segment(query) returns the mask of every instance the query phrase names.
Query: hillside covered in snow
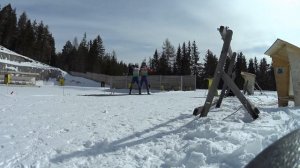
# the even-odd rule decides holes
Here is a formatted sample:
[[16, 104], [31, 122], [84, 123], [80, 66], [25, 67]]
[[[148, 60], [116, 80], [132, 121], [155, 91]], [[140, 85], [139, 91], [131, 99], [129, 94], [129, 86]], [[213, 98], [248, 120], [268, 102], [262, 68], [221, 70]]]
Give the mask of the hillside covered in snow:
[[50, 78], [55, 78], [62, 75], [63, 75], [67, 74], [61, 70], [39, 62], [27, 57], [14, 52], [2, 46], [0, 46], [0, 73], [3, 74], [3, 73], [8, 71], [17, 72], [34, 73], [38, 73], [37, 79], [43, 80], [47, 80]]

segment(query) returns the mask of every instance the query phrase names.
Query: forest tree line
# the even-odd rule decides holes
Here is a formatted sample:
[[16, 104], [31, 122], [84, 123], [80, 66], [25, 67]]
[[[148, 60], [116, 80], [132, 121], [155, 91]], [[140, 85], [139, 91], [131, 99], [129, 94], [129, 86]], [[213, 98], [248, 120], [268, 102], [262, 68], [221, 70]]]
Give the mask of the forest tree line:
[[95, 39], [87, 42], [86, 35], [85, 33], [83, 38], [79, 44], [77, 38], [74, 38], [73, 42], [67, 41], [62, 50], [62, 52], [57, 54], [57, 62], [56, 66], [66, 71], [72, 71], [85, 73], [88, 72], [110, 75], [125, 75], [128, 70], [128, 65], [122, 62], [123, 61], [118, 62], [116, 52], [112, 51], [111, 53], [107, 53], [106, 54], [104, 44], [99, 34]]
[[[197, 88], [207, 88], [207, 78], [213, 78], [216, 67], [218, 63], [218, 58], [212, 51], [208, 50], [204, 53], [204, 57], [201, 61], [199, 52], [195, 41], [191, 42], [189, 41], [178, 45], [177, 50], [175, 48], [167, 38], [162, 45], [162, 51], [155, 50], [153, 56], [149, 58], [148, 64], [149, 64], [151, 69], [153, 69], [153, 74], [168, 75], [196, 75], [197, 79]], [[240, 89], [243, 89], [244, 80], [241, 75], [241, 72], [247, 72], [252, 73], [256, 75], [256, 80], [259, 86], [264, 90], [276, 90], [275, 80], [273, 67], [269, 64], [268, 64], [266, 59], [257, 60], [257, 58], [250, 58], [247, 63], [246, 56], [241, 52], [237, 53], [237, 57], [235, 62], [234, 67], [235, 82]], [[229, 66], [229, 59], [227, 59], [225, 66], [225, 71], [227, 71]], [[219, 87], [220, 89], [222, 86], [222, 81]]]
[[24, 55], [41, 62], [54, 66], [55, 64], [55, 43], [54, 39], [52, 35], [49, 31], [47, 26], [42, 23], [44, 22], [37, 23], [35, 20], [31, 21], [27, 16], [24, 11], [17, 20], [16, 10], [12, 8], [10, 4], [7, 5], [0, 10], [0, 44], [5, 47], [20, 54]]
[[127, 72], [127, 66], [125, 63], [117, 61], [117, 57], [115, 52], [110, 53], [106, 53], [100, 34], [93, 40], [87, 41], [86, 34], [85, 34], [79, 45], [76, 37], [73, 42], [67, 41], [62, 50], [62, 52], [56, 53], [55, 48], [55, 41], [47, 26], [42, 21], [39, 23], [30, 20], [27, 16], [26, 12], [23, 12], [17, 19], [16, 10], [9, 4], [2, 8], [0, 7], [0, 45], [5, 47], [20, 54], [41, 62], [56, 67], [58, 67], [66, 71], [87, 72], [101, 73], [111, 75], [122, 75]]
[[[0, 45], [18, 53], [49, 65], [60, 68], [66, 71], [101, 73], [111, 75], [128, 75], [128, 69], [133, 63], [126, 64], [117, 60], [117, 56], [115, 50], [110, 53], [106, 52], [101, 36], [99, 35], [92, 40], [88, 40], [85, 33], [79, 43], [76, 36], [73, 41], [68, 40], [63, 47], [61, 52], [56, 53], [55, 48], [55, 41], [47, 25], [42, 22], [31, 21], [24, 11], [17, 20], [16, 9], [12, 8], [10, 4], [0, 8]], [[212, 78], [219, 58], [209, 50], [204, 53], [199, 53], [198, 48], [195, 41], [179, 44], [176, 49], [167, 38], [163, 43], [161, 52], [157, 48], [147, 62], [148, 66], [152, 69], [151, 74], [156, 75], [197, 75], [197, 88], [207, 88], [207, 78]], [[255, 58], [247, 61], [243, 53], [238, 53], [235, 65], [235, 82], [239, 88], [243, 88], [243, 80], [240, 74], [241, 71], [249, 72], [256, 74], [257, 83], [265, 90], [276, 90], [272, 65], [268, 64], [265, 58], [258, 60]], [[200, 54], [204, 54], [204, 59], [200, 59]], [[228, 60], [225, 67], [228, 67]]]

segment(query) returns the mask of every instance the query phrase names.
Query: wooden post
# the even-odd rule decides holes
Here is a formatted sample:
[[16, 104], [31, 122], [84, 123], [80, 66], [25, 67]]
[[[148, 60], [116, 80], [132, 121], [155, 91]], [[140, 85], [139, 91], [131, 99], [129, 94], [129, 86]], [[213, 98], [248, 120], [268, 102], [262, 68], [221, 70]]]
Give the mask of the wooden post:
[[237, 97], [243, 105], [248, 112], [252, 117], [254, 119], [258, 118], [259, 110], [253, 105], [249, 102], [241, 92], [234, 82], [233, 82], [229, 76], [225, 73], [222, 77], [222, 80], [223, 78], [224, 82], [226, 82], [229, 87]]
[[[200, 113], [200, 117], [204, 117], [208, 115], [207, 114], [210, 108], [216, 101], [213, 101], [214, 95], [214, 94], [217, 90], [217, 87], [219, 83], [221, 78], [223, 79], [224, 83], [222, 91], [223, 93], [223, 89], [227, 87], [226, 86], [233, 91], [233, 92], [237, 97], [251, 116], [254, 119], [258, 118], [259, 110], [246, 99], [229, 75], [224, 72], [224, 67], [228, 52], [230, 51], [230, 56], [231, 54], [231, 49], [230, 44], [232, 37], [233, 31], [227, 28], [228, 27], [225, 28], [222, 26], [218, 29], [221, 34], [222, 38], [224, 42], [219, 60], [218, 64], [215, 71], [213, 80], [211, 88], [210, 88], [204, 105], [194, 109], [193, 114], [194, 115], [199, 115]], [[231, 66], [229, 70], [232, 71], [233, 66], [232, 65], [234, 63], [235, 57], [233, 61], [233, 58], [231, 61]], [[224, 92], [223, 95], [220, 100], [219, 103], [220, 105], [224, 94]]]
[[[225, 82], [224, 82], [222, 90], [220, 96], [216, 105], [216, 108], [219, 108], [221, 105], [223, 99], [225, 95], [226, 89], [229, 93], [230, 90]], [[235, 61], [236, 56], [236, 52], [234, 52], [231, 57], [230, 60], [231, 58], [227, 74], [230, 76], [232, 75], [232, 73]]]
[[213, 80], [211, 88], [209, 90], [208, 95], [206, 99], [206, 101], [204, 105], [204, 108], [201, 109], [203, 110], [197, 113], [200, 113], [200, 117], [204, 117], [208, 115], [207, 114], [210, 108], [216, 91], [217, 91], [217, 87], [224, 72], [223, 70], [226, 59], [233, 33], [232, 30], [229, 30], [223, 29], [219, 31], [227, 31], [224, 33], [226, 33], [223, 46], [222, 49], [220, 58], [214, 74], [214, 80]]

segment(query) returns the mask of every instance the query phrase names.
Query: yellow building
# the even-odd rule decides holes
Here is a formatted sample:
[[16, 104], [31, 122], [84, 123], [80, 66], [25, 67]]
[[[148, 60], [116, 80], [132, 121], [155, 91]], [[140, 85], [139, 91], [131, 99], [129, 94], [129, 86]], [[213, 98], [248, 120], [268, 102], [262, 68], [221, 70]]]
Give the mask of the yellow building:
[[274, 69], [274, 72], [278, 97], [278, 106], [288, 106], [288, 101], [294, 98], [295, 106], [300, 106], [300, 48], [294, 45], [280, 39], [277, 39], [272, 45], [264, 54], [271, 56]]

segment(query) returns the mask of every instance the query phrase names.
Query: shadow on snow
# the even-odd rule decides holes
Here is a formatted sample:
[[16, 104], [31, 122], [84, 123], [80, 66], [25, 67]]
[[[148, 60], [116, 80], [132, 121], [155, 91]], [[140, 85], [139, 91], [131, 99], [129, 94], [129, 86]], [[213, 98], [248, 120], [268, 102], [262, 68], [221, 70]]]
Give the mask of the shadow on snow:
[[[82, 151], [75, 151], [68, 154], [63, 154], [56, 157], [52, 159], [50, 159], [51, 162], [56, 163], [64, 162], [65, 161], [73, 158], [80, 157], [96, 156], [96, 155], [108, 153], [117, 151], [126, 147], [131, 147], [136, 145], [143, 144], [150, 142], [168, 135], [175, 134], [182, 132], [184, 129], [188, 129], [192, 126], [194, 122], [193, 121], [198, 118], [196, 118], [184, 125], [174, 130], [164, 132], [160, 132], [156, 134], [145, 137], [141, 137], [142, 135], [150, 133], [155, 130], [163, 127], [167, 127], [170, 123], [178, 121], [189, 118], [193, 118], [194, 117], [188, 114], [185, 114], [158, 125], [152, 128], [147, 129], [143, 131], [139, 132], [133, 134], [118, 140], [109, 143], [105, 142], [99, 142]], [[135, 140], [133, 140], [137, 138], [139, 139]]]

